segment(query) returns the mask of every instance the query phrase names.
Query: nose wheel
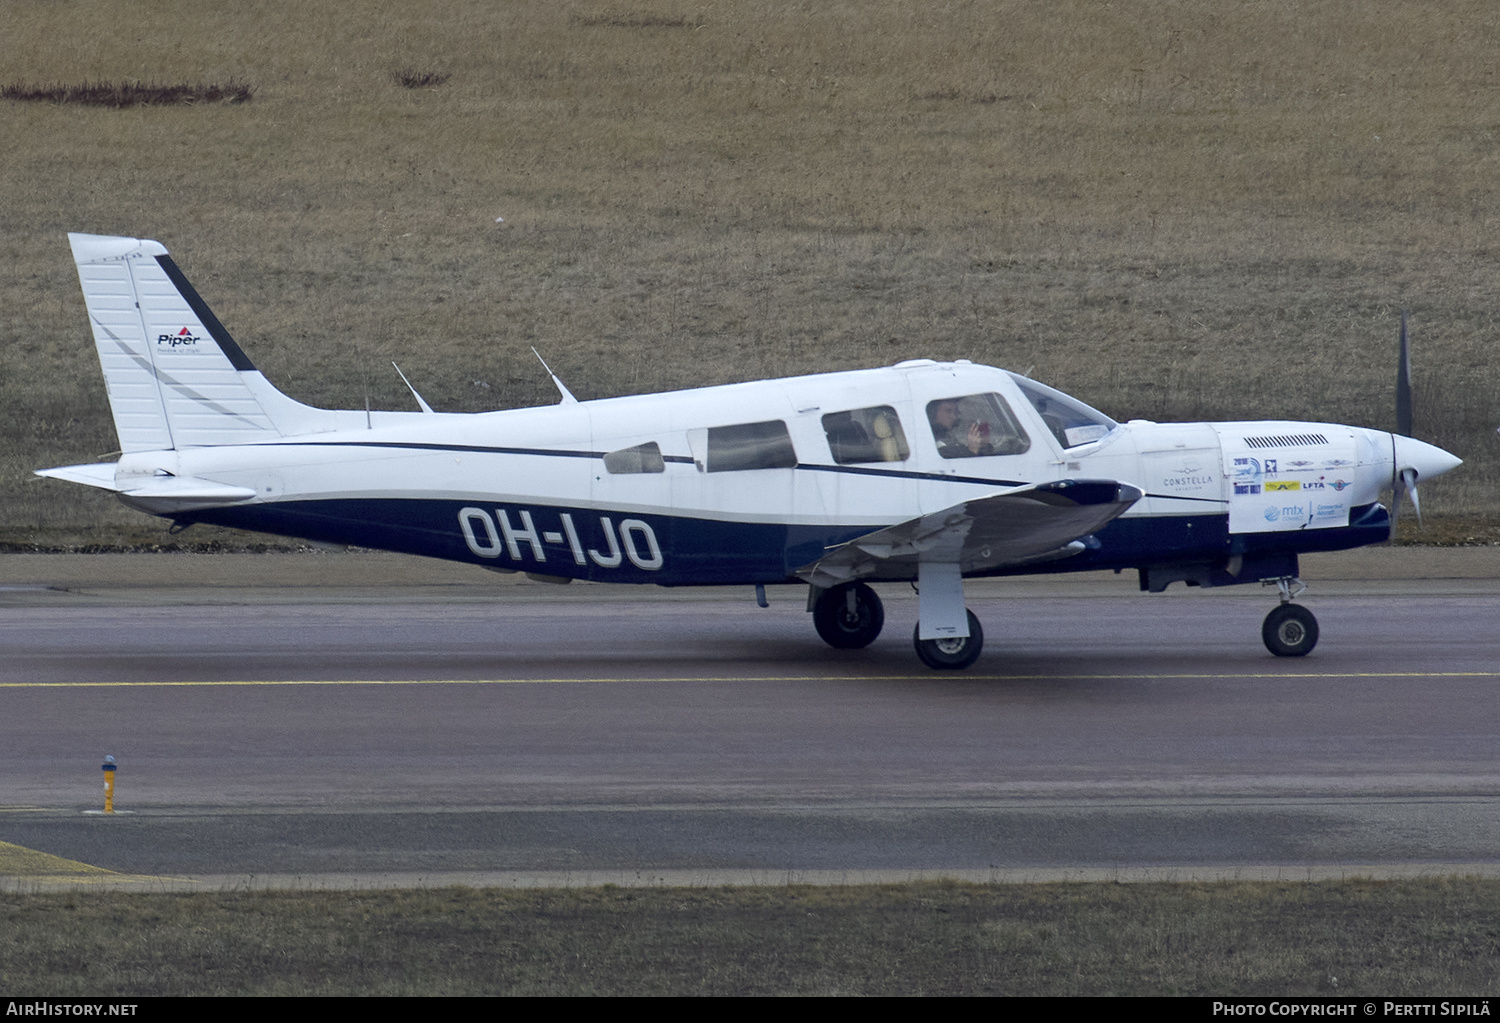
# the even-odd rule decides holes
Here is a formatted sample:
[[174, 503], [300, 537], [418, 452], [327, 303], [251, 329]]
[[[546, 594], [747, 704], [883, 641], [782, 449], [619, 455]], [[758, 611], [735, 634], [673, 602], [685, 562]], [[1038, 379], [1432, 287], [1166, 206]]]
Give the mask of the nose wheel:
[[1269, 651], [1278, 657], [1292, 657], [1305, 656], [1316, 646], [1319, 636], [1319, 627], [1316, 617], [1308, 608], [1291, 602], [1292, 597], [1306, 588], [1298, 579], [1284, 578], [1275, 581], [1281, 591], [1282, 603], [1267, 615], [1262, 626], [1263, 642]]

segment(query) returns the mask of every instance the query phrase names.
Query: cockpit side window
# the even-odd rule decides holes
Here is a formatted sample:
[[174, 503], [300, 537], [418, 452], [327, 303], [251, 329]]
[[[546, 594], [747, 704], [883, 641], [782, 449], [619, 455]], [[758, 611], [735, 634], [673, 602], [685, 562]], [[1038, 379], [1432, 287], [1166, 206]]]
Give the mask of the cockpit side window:
[[1085, 404], [1061, 392], [1018, 375], [1011, 375], [1028, 400], [1035, 408], [1050, 431], [1064, 448], [1076, 447], [1102, 438], [1118, 425], [1115, 421]]
[[654, 441], [607, 453], [603, 458], [606, 471], [612, 474], [664, 473], [664, 462], [659, 445]]
[[1017, 421], [1007, 402], [997, 393], [982, 394], [934, 400], [927, 405], [927, 413], [939, 454], [948, 459], [996, 455], [1011, 455], [1025, 453], [1030, 448], [1030, 439]]
[[840, 465], [856, 463], [904, 461], [909, 455], [909, 448], [897, 413], [890, 405], [826, 414], [821, 419], [834, 461]]
[[707, 456], [705, 470], [710, 473], [756, 469], [795, 467], [798, 460], [784, 421], [770, 421], [709, 428], [707, 432]]

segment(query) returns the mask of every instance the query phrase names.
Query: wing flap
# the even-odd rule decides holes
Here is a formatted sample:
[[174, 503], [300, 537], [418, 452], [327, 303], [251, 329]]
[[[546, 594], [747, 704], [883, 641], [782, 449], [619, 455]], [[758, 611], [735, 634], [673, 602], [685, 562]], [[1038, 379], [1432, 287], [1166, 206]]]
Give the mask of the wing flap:
[[971, 500], [881, 529], [831, 549], [821, 558], [794, 573], [817, 587], [828, 587], [867, 577], [894, 579], [916, 578], [920, 563], [957, 563], [963, 574], [1069, 556], [1087, 548], [1079, 540], [1113, 520], [1143, 496], [1138, 488], [1114, 481], [1064, 480], [1004, 491]]

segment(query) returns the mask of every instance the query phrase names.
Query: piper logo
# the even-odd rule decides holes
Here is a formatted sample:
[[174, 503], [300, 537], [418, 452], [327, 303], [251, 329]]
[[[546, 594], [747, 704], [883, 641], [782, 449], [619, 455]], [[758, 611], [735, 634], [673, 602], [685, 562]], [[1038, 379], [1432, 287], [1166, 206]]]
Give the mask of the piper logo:
[[187, 345], [196, 345], [200, 338], [190, 332], [188, 328], [184, 327], [176, 334], [159, 334], [157, 340], [158, 346], [166, 345], [172, 348]]

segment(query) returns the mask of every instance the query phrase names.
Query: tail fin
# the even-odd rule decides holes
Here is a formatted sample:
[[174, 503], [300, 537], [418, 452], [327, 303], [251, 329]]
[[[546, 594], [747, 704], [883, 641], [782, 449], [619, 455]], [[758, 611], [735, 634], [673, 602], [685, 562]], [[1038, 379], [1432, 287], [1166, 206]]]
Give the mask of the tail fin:
[[158, 242], [148, 240], [70, 233], [69, 238], [77, 267], [122, 451], [129, 452], [244, 443], [317, 429], [324, 414], [280, 394], [259, 373]]

